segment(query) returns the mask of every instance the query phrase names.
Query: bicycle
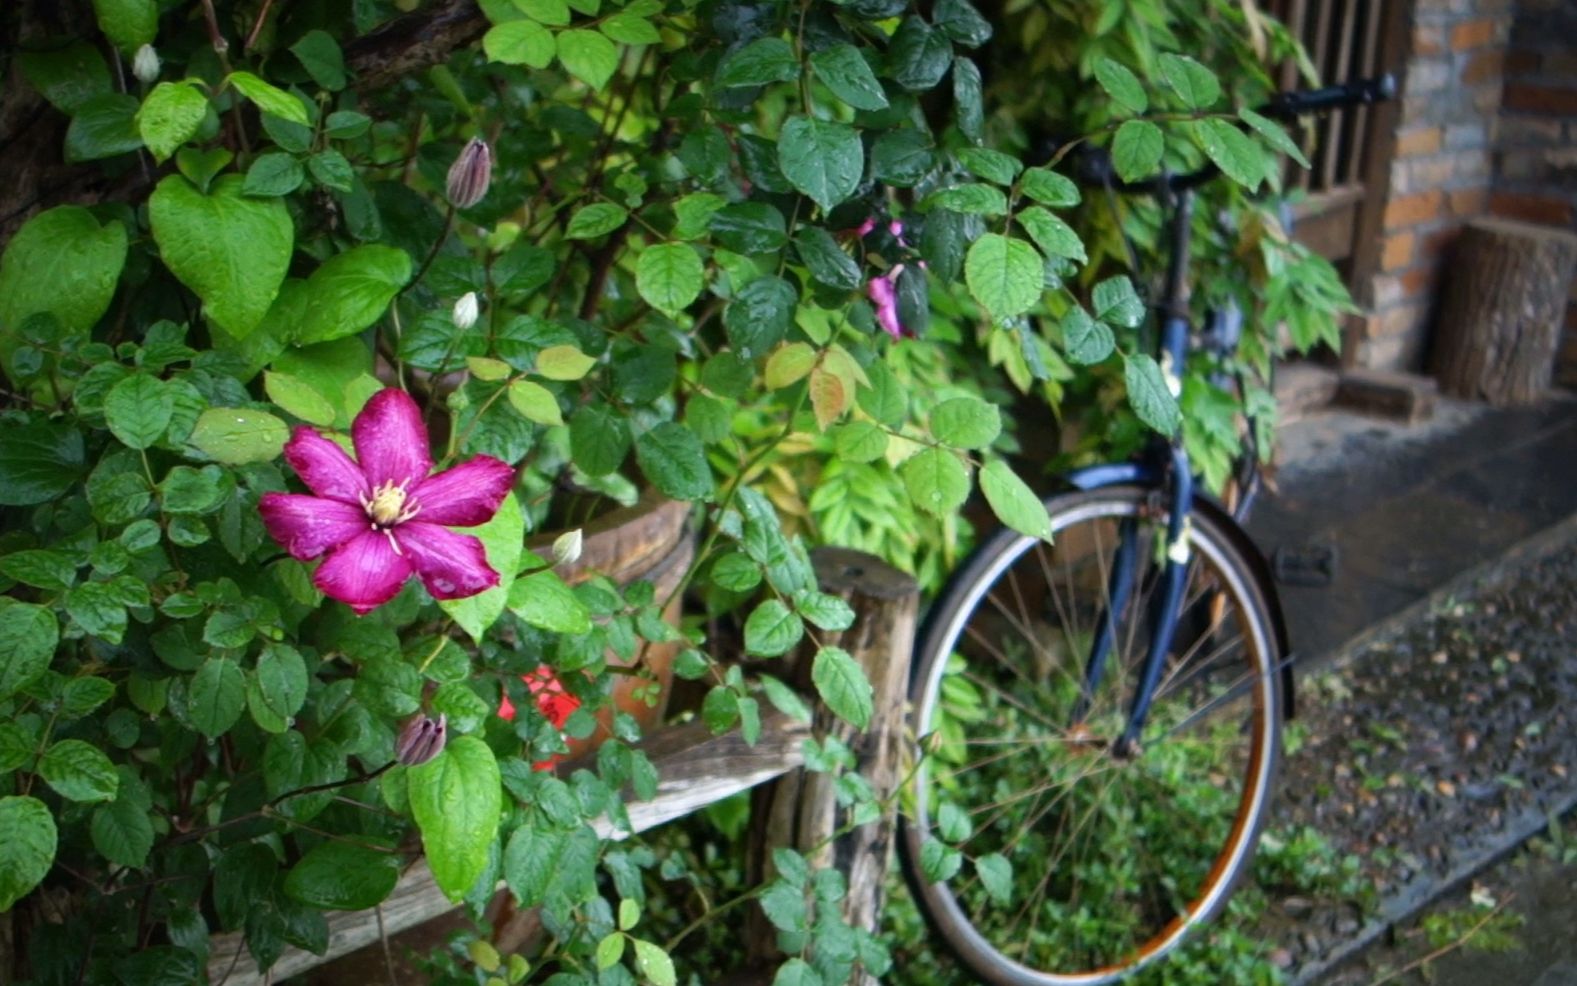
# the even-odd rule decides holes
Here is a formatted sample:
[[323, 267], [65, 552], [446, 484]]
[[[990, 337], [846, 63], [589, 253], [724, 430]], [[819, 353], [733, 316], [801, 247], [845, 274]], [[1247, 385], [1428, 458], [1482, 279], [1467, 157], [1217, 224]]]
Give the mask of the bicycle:
[[[1053, 534], [1049, 543], [1003, 529], [985, 541], [947, 584], [920, 629], [910, 692], [914, 730], [922, 745], [899, 842], [905, 872], [927, 922], [971, 971], [994, 986], [1093, 986], [1116, 982], [1159, 960], [1219, 913], [1251, 862], [1274, 788], [1283, 716], [1292, 712], [1291, 656], [1270, 569], [1241, 524], [1258, 484], [1257, 456], [1249, 453], [1237, 474], [1242, 493], [1231, 511], [1197, 490], [1180, 436], [1156, 437], [1138, 460], [1084, 468], [1066, 477], [1070, 491], [1046, 499]], [[1214, 167], [1129, 185], [1116, 181], [1093, 155], [1085, 182], [1161, 199], [1170, 251], [1159, 311], [1161, 365], [1180, 368], [1189, 350], [1188, 274], [1193, 191], [1219, 174]], [[1395, 82], [1386, 76], [1281, 96], [1262, 111], [1282, 118], [1390, 98]]]

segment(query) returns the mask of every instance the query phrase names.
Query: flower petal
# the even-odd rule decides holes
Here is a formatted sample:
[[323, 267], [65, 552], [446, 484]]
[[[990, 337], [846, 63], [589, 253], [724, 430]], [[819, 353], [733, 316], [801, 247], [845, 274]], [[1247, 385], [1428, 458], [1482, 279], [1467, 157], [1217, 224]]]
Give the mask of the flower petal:
[[327, 595], [347, 604], [360, 616], [390, 600], [398, 593], [413, 569], [410, 559], [396, 552], [388, 535], [383, 532], [368, 530], [332, 551], [314, 574], [314, 584]]
[[438, 525], [416, 521], [409, 521], [396, 527], [392, 533], [431, 595], [436, 599], [458, 599], [474, 595], [499, 584], [499, 575], [489, 566], [480, 540], [473, 536], [458, 534]]
[[484, 523], [491, 519], [512, 487], [515, 476], [514, 468], [491, 456], [481, 455], [428, 478], [419, 483], [411, 494], [420, 506], [419, 519], [423, 522], [447, 526], [470, 527]]
[[397, 388], [387, 388], [374, 395], [356, 417], [351, 428], [358, 461], [370, 485], [375, 488], [389, 482], [408, 488], [425, 478], [432, 465], [427, 431], [423, 423], [420, 409], [407, 393]]
[[259, 513], [270, 535], [298, 560], [311, 560], [369, 530], [371, 523], [363, 508], [335, 500], [311, 496], [270, 492], [262, 495], [259, 502]]
[[340, 446], [311, 428], [303, 426], [296, 429], [283, 450], [286, 460], [311, 490], [318, 496], [360, 506], [368, 494], [369, 488], [362, 470]]

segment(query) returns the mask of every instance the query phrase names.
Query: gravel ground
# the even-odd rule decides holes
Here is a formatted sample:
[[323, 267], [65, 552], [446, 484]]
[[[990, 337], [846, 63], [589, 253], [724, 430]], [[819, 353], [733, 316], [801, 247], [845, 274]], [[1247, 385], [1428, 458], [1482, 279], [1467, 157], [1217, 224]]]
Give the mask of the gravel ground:
[[[1539, 556], [1503, 564], [1458, 595], [1364, 646], [1338, 668], [1303, 681], [1294, 733], [1303, 743], [1284, 763], [1278, 823], [1315, 826], [1342, 852], [1357, 856], [1379, 904], [1288, 897], [1275, 904], [1266, 934], [1281, 943], [1278, 955], [1297, 982], [1315, 982], [1335, 957], [1416, 909], [1444, 885], [1460, 881], [1577, 800], [1577, 612], [1577, 535]], [[1337, 976], [1325, 982], [1360, 982]]]

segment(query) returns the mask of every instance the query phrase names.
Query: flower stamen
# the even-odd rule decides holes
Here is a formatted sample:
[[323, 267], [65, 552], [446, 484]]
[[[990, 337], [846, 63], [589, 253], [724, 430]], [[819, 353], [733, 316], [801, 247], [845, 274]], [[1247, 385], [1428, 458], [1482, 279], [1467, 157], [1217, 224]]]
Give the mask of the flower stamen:
[[420, 512], [420, 504], [414, 500], [408, 500], [406, 491], [403, 485], [389, 481], [372, 490], [372, 497], [362, 499], [362, 504], [368, 515], [376, 526], [387, 529], [411, 519]]

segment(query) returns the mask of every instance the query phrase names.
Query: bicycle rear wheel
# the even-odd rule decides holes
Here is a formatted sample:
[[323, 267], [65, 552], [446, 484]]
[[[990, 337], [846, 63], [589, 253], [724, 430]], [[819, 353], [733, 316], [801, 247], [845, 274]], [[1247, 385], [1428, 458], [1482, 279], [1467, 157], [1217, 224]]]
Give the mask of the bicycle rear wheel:
[[[1092, 986], [1115, 982], [1162, 957], [1218, 912], [1249, 863], [1270, 798], [1278, 757], [1281, 702], [1277, 637], [1249, 567], [1229, 536], [1199, 511], [1190, 518], [1188, 568], [1182, 616], [1137, 752], [1120, 757], [1112, 746], [1124, 727], [1147, 647], [1166, 554], [1164, 510], [1151, 509], [1152, 490], [1128, 485], [1048, 499], [1053, 535], [1051, 545], [1004, 529], [981, 547], [931, 610], [919, 641], [910, 697], [922, 754], [914, 772], [900, 848], [917, 901], [933, 927], [980, 978], [998, 986]], [[1115, 560], [1126, 531], [1135, 551], [1131, 590], [1122, 611], [1112, 613], [1113, 645], [1096, 688], [1084, 685], [1091, 641], [1110, 604]]]

